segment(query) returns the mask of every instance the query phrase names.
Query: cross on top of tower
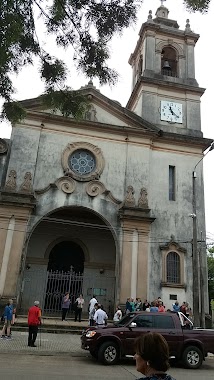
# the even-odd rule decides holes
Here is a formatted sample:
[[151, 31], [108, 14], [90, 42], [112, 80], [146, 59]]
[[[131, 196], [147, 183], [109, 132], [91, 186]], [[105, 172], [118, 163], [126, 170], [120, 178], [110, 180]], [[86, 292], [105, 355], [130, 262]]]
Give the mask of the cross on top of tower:
[[166, 0], [160, 0], [161, 2], [161, 6], [163, 6], [163, 5]]

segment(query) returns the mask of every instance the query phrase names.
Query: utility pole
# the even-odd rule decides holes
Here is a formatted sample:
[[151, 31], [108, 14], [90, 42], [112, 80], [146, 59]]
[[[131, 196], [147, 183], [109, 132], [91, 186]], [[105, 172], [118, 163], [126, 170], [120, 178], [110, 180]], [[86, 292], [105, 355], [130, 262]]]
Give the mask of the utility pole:
[[197, 241], [197, 227], [196, 206], [196, 174], [195, 169], [192, 174], [192, 191], [193, 189], [192, 197], [193, 215], [192, 213], [193, 227], [193, 233], [192, 248], [192, 252], [193, 274], [193, 306], [194, 324], [196, 327], [200, 326], [199, 309], [199, 262], [198, 258]]
[[193, 230], [192, 249], [192, 253], [193, 275], [193, 306], [194, 324], [196, 327], [200, 326], [199, 298], [201, 301], [201, 308], [204, 317], [204, 325], [205, 323], [204, 298], [204, 283], [202, 270], [203, 270], [201, 263], [203, 262], [202, 257], [202, 249], [200, 255], [200, 284], [203, 284], [202, 288], [199, 295], [199, 260], [197, 234], [197, 218], [196, 195], [196, 168], [198, 165], [210, 151], [214, 149], [214, 143], [213, 141], [207, 152], [203, 156], [196, 164], [192, 173], [192, 205], [193, 213], [191, 214], [193, 222]]
[[200, 300], [201, 306], [200, 304], [201, 314], [201, 327], [204, 328], [206, 327], [205, 320], [205, 309], [204, 304], [205, 306], [204, 297], [204, 276], [203, 269], [204, 271], [203, 258], [203, 254], [202, 239], [203, 235], [201, 230], [201, 236], [199, 253], [199, 257], [200, 273]]

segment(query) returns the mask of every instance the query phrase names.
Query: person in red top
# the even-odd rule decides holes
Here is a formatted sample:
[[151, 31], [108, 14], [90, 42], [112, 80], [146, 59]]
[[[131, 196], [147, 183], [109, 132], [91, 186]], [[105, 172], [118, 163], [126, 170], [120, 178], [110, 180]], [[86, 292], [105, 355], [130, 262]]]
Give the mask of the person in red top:
[[32, 347], [36, 347], [35, 343], [37, 336], [38, 331], [38, 327], [41, 323], [41, 310], [39, 307], [39, 301], [35, 301], [34, 304], [34, 306], [30, 307], [29, 311], [28, 312], [28, 325], [29, 329], [28, 340], [28, 346]]

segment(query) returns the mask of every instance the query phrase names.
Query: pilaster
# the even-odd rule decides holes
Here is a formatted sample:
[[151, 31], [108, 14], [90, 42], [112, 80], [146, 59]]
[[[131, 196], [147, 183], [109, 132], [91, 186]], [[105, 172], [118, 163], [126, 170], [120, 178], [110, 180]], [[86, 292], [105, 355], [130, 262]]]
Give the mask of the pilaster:
[[0, 299], [9, 298], [15, 298], [16, 296], [18, 279], [20, 274], [23, 247], [27, 230], [28, 221], [31, 213], [35, 205], [35, 197], [31, 194], [20, 194], [3, 191], [0, 194], [0, 248]]
[[128, 297], [146, 297], [147, 293], [148, 262], [149, 238], [151, 223], [156, 219], [150, 216], [150, 209], [145, 209], [134, 207], [124, 207], [120, 210], [119, 214], [121, 221], [123, 233], [122, 255], [121, 266], [121, 272], [120, 287], [121, 291], [120, 296], [120, 303], [124, 303]]

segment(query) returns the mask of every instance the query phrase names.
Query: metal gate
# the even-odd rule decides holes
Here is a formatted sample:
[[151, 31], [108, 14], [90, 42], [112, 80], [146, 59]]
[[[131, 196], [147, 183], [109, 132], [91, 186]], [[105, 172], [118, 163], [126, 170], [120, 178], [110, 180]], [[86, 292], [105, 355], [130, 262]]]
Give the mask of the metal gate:
[[54, 271], [47, 272], [46, 290], [43, 309], [46, 314], [49, 313], [53, 314], [61, 311], [61, 306], [63, 297], [67, 291], [69, 292], [71, 301], [71, 305], [73, 305], [77, 297], [82, 293], [83, 275], [80, 273], [76, 273], [72, 270], [69, 272], [58, 271], [52, 272]]
[[43, 315], [48, 315], [55, 316], [60, 315], [61, 311], [62, 299], [66, 292], [69, 292], [71, 301], [71, 305], [70, 312], [72, 312], [72, 306], [78, 296], [82, 293], [85, 301], [83, 312], [87, 315], [87, 310], [89, 301], [94, 294], [98, 301], [103, 305], [109, 316], [112, 316], [114, 309], [115, 276], [102, 275], [98, 276], [94, 275], [85, 275], [81, 273], [77, 273], [72, 270], [68, 272], [58, 271], [47, 271], [45, 269], [31, 268], [25, 271], [20, 298], [20, 313], [26, 314], [30, 306], [32, 306], [35, 300], [39, 300], [42, 309]]

